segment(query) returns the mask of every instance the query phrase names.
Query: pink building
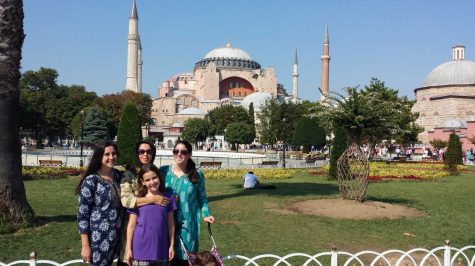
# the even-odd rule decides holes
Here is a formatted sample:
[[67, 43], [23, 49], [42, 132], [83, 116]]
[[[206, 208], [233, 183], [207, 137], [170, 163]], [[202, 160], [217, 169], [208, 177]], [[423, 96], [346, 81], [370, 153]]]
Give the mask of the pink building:
[[447, 120], [443, 127], [436, 127], [432, 130], [428, 131], [428, 137], [429, 141], [433, 140], [438, 139], [445, 141], [449, 141], [449, 136], [453, 131], [459, 136], [462, 144], [462, 150], [465, 151], [471, 149], [475, 149], [475, 144], [472, 143], [470, 139], [475, 139], [475, 121], [466, 121], [466, 122], [458, 120]]

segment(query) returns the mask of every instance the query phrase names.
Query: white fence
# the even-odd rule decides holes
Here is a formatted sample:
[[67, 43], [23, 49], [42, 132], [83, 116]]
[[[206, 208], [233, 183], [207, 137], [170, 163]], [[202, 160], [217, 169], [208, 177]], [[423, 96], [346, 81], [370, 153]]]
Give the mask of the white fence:
[[[408, 251], [396, 250], [397, 249], [389, 250], [380, 253], [367, 250], [356, 253], [351, 253], [337, 250], [334, 248], [330, 251], [311, 255], [303, 253], [294, 253], [283, 256], [271, 254], [265, 254], [252, 257], [237, 255], [224, 256], [223, 261], [225, 265], [246, 265], [261, 266], [265, 265], [282, 266], [302, 265], [305, 266], [316, 265], [321, 266], [325, 265], [336, 266], [361, 266], [365, 265], [374, 266], [420, 266], [424, 265], [431, 266], [475, 266], [475, 246], [466, 246], [460, 249], [451, 247], [447, 241], [445, 246], [441, 246], [433, 249], [415, 248]], [[0, 262], [0, 266], [5, 266], [27, 264], [34, 266], [38, 264], [61, 265], [84, 264], [81, 259], [72, 260], [63, 263], [47, 260], [37, 260], [35, 252], [30, 255], [30, 260], [21, 260], [12, 262], [7, 264]]]

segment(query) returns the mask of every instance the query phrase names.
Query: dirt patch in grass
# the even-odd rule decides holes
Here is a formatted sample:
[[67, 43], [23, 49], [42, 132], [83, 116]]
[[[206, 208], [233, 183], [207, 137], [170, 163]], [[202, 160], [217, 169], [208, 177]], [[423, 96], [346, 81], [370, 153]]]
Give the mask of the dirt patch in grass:
[[304, 214], [329, 217], [343, 219], [368, 220], [377, 219], [395, 219], [421, 217], [427, 216], [427, 214], [420, 210], [403, 205], [393, 204], [375, 201], [371, 201], [359, 202], [351, 200], [337, 199], [321, 199], [317, 200], [310, 200], [297, 202], [289, 206], [288, 210]]

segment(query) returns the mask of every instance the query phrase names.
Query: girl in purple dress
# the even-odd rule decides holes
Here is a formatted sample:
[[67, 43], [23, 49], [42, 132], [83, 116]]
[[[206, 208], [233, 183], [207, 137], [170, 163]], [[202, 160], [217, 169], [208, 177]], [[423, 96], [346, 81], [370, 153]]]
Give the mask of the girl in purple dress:
[[172, 196], [165, 193], [165, 186], [164, 179], [159, 170], [154, 164], [146, 164], [141, 166], [138, 175], [138, 184], [139, 190], [138, 197], [150, 197], [158, 195], [169, 198], [169, 204], [165, 206], [154, 204], [145, 205], [129, 210], [129, 220], [127, 228], [127, 235], [124, 262], [130, 265], [145, 266], [166, 266], [170, 260], [174, 257], [174, 232], [175, 228], [173, 211], [177, 208]]

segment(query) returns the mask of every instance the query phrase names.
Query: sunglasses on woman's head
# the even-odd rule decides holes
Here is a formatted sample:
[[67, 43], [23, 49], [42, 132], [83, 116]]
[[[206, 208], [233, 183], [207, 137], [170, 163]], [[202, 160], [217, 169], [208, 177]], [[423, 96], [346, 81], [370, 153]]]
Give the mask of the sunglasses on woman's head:
[[152, 152], [154, 152], [150, 149], [145, 149], [147, 150], [141, 149], [139, 149], [138, 152], [139, 155], [144, 155], [146, 153], [150, 155], [152, 155]]
[[174, 155], [176, 155], [180, 154], [185, 156], [189, 154], [188, 150], [180, 150], [174, 149], [173, 152]]

